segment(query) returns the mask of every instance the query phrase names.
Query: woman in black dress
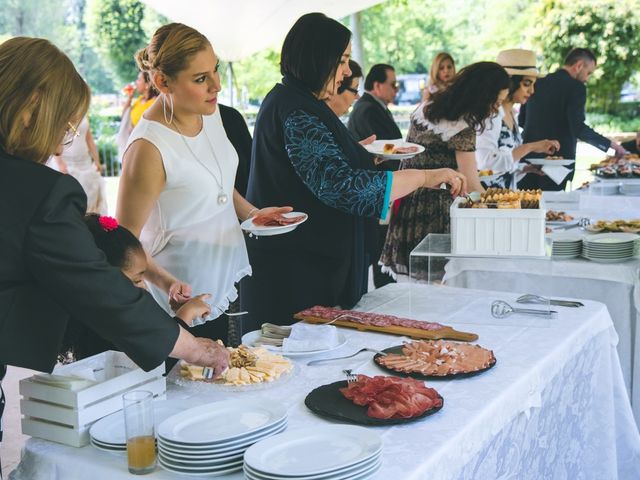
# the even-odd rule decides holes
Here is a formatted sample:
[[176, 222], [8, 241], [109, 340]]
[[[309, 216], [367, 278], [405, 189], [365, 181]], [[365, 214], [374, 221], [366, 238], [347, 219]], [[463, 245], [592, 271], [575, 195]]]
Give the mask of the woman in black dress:
[[254, 133], [251, 170], [247, 197], [255, 205], [289, 205], [309, 215], [309, 220], [290, 233], [248, 241], [248, 250], [254, 276], [245, 279], [242, 299], [243, 309], [249, 310], [249, 318], [244, 321], [244, 331], [258, 328], [263, 321], [291, 325], [294, 313], [314, 305], [352, 307], [366, 290], [366, 268], [369, 263], [363, 231], [365, 218], [384, 218], [391, 201], [422, 187], [436, 188], [443, 183], [450, 183], [454, 196], [467, 190], [465, 176], [450, 169], [392, 172], [371, 170], [371, 155], [356, 141], [324, 100], [334, 94], [344, 78], [351, 74], [348, 65], [351, 50], [349, 29], [318, 12], [302, 16], [291, 29], [284, 42], [281, 57], [282, 83], [276, 85], [266, 97], [257, 118]]

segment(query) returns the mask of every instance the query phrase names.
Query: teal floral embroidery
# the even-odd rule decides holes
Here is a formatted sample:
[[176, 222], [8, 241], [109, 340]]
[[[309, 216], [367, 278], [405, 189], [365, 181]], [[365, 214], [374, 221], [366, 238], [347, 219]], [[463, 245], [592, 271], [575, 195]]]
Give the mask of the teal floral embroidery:
[[387, 172], [372, 171], [352, 168], [326, 126], [315, 116], [298, 109], [289, 115], [284, 125], [285, 150], [298, 176], [318, 199], [329, 206], [354, 215], [366, 217], [380, 217], [383, 208], [387, 186]]

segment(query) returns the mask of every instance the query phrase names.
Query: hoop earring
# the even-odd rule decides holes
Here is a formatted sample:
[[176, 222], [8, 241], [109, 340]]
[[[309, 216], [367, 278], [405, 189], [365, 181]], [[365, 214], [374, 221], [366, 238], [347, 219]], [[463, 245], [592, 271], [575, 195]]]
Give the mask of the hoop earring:
[[[163, 94], [162, 96], [163, 108], [163, 114], [165, 122], [169, 125], [172, 123], [174, 116], [174, 107], [172, 98], [170, 94]], [[167, 119], [166, 99], [168, 96], [170, 107], [170, 117], [171, 118]]]

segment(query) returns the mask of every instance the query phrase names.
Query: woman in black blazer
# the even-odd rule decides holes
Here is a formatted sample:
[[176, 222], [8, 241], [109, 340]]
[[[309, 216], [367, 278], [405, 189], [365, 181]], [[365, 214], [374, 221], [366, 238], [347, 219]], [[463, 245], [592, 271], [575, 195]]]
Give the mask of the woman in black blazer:
[[0, 147], [0, 307], [0, 374], [7, 364], [49, 372], [53, 369], [66, 326], [70, 319], [81, 322], [126, 353], [143, 369], [152, 370], [170, 356], [201, 365], [214, 367], [218, 375], [228, 364], [227, 352], [209, 339], [195, 338], [160, 308], [146, 291], [136, 287], [116, 268], [108, 264], [102, 251], [98, 249], [83, 220], [86, 209], [86, 197], [80, 185], [73, 177], [61, 174], [45, 166], [46, 159], [76, 137], [76, 124], [85, 116], [90, 100], [89, 90], [69, 59], [56, 47], [44, 39], [17, 37], [0, 44]]

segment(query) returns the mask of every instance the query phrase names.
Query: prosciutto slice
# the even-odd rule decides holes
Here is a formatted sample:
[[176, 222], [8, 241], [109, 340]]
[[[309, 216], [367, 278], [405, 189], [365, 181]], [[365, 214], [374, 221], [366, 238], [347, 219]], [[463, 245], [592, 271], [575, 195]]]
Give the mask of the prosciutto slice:
[[358, 380], [341, 389], [340, 392], [348, 399], [361, 406], [368, 406], [367, 415], [373, 418], [381, 419], [408, 418], [420, 416], [428, 410], [441, 407], [444, 402], [435, 389], [426, 387], [423, 382], [410, 378], [402, 378], [387, 376], [381, 376], [369, 377], [365, 375], [358, 375]]

